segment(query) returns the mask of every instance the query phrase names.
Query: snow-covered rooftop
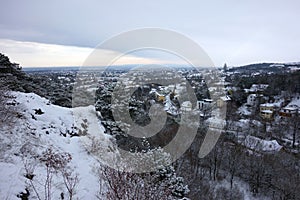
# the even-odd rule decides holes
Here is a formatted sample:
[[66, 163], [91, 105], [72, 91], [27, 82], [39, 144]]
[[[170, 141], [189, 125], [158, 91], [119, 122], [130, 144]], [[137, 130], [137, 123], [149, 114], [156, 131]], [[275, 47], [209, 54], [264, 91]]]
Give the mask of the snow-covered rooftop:
[[261, 107], [266, 107], [271, 108], [275, 106], [273, 103], [263, 103], [265, 104], [260, 104]]
[[276, 140], [265, 140], [252, 136], [248, 135], [248, 137], [247, 135], [243, 144], [248, 148], [252, 150], [265, 152], [280, 151], [282, 147], [281, 144], [280, 146]]
[[219, 98], [223, 101], [230, 101], [232, 99], [228, 96], [223, 96]]

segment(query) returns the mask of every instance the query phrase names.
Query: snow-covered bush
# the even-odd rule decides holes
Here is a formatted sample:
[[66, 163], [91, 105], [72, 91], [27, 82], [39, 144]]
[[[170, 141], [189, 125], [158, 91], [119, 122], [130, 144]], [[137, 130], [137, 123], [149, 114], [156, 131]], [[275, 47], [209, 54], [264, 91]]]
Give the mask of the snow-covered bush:
[[[176, 199], [185, 197], [189, 191], [188, 186], [184, 184], [184, 178], [176, 176], [175, 170], [171, 164], [170, 166], [170, 155], [165, 152], [160, 148], [144, 150], [141, 154], [136, 154], [137, 157], [133, 160], [128, 161], [128, 168], [134, 168], [138, 166], [142, 167], [151, 161], [156, 163], [157, 170], [152, 172], [142, 173], [126, 172], [123, 170], [116, 170], [103, 165], [99, 167], [98, 172], [99, 180], [104, 180], [107, 187], [108, 191], [99, 195], [99, 200], [104, 198], [109, 199]], [[150, 147], [150, 145], [146, 139], [142, 142], [144, 147]]]
[[[27, 179], [28, 186], [25, 190], [34, 194], [38, 200], [42, 200], [40, 199], [50, 200], [52, 199], [53, 191], [53, 187], [60, 182], [59, 178], [61, 177], [66, 190], [68, 194], [69, 199], [72, 200], [76, 192], [77, 184], [78, 186], [79, 180], [78, 175], [73, 173], [71, 168], [68, 165], [72, 158], [69, 153], [57, 151], [50, 147], [48, 148], [40, 154], [37, 154], [36, 151], [31, 151], [28, 146], [29, 145], [24, 145], [21, 149], [22, 158], [24, 166], [25, 173], [24, 175]], [[64, 194], [62, 191], [61, 198], [64, 198]], [[21, 196], [27, 195], [27, 193], [18, 195]]]

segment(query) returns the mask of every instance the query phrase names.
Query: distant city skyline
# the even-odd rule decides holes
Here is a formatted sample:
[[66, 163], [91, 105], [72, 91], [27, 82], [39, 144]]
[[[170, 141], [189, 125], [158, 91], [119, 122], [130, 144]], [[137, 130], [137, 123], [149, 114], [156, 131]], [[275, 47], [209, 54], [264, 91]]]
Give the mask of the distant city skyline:
[[[126, 2], [122, 1], [104, 1], [92, 0], [81, 3], [72, 0], [44, 2], [32, 0], [24, 1], [12, 0], [8, 1], [4, 0], [0, 9], [0, 52], [9, 56], [12, 61], [20, 64], [25, 67], [60, 66], [81, 66], [85, 60], [97, 45], [117, 34], [134, 29], [146, 27], [154, 27], [176, 31], [190, 38], [199, 44], [207, 53], [217, 66], [222, 66], [225, 62], [229, 66], [238, 66], [252, 63], [269, 62], [300, 62], [300, 56], [299, 52], [300, 46], [300, 28], [298, 24], [300, 17], [300, 2], [296, 0], [289, 0], [285, 1], [277, 0], [273, 1], [269, 0], [261, 1], [256, 0], [236, 1], [232, 0], [224, 1], [209, 1], [205, 2], [197, 1], [186, 2], [180, 1], [155, 1], [143, 2], [135, 0]], [[123, 64], [136, 64], [141, 63], [150, 64], [180, 62], [165, 57], [161, 58], [157, 55], [141, 53], [124, 56], [118, 63]], [[115, 53], [103, 48], [103, 55]]]

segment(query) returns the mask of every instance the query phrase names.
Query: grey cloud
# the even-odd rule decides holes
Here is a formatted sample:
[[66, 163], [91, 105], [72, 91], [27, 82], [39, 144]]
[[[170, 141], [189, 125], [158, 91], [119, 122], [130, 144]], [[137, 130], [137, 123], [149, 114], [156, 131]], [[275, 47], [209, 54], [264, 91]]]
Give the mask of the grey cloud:
[[[299, 46], [300, 29], [298, 23], [300, 16], [299, 8], [300, 2], [295, 0], [282, 1], [278, 0], [272, 1], [268, 0], [236, 1], [232, 0], [224, 1], [155, 1], [106, 1], [92, 0], [83, 2], [75, 0], [60, 1], [56, 0], [47, 2], [35, 0], [20, 1], [16, 0], [7, 0], [2, 2], [0, 9], [0, 38], [75, 46], [92, 47], [114, 35], [124, 31], [142, 27], [157, 27], [171, 29], [187, 35], [201, 44], [206, 44], [202, 47], [215, 57], [217, 64], [229, 60], [236, 65], [241, 59], [231, 60], [230, 56], [243, 47], [246, 42], [251, 41], [251, 49], [242, 53], [251, 55], [252, 59], [246, 58], [245, 62], [255, 62], [255, 56], [261, 59], [272, 59], [270, 52], [274, 51], [273, 60], [277, 59], [278, 54], [282, 54], [282, 58], [290, 59], [294, 57], [300, 60], [295, 51]], [[274, 44], [283, 50], [273, 49]], [[261, 34], [259, 38], [253, 39], [257, 33]], [[222, 52], [230, 57], [222, 56]]]

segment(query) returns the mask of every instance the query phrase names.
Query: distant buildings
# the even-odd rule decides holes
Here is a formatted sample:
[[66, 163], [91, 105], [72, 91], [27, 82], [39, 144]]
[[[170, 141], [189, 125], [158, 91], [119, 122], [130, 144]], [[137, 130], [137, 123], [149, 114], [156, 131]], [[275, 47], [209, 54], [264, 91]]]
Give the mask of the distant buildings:
[[251, 106], [255, 106], [261, 103], [262, 98], [266, 98], [264, 99], [268, 98], [263, 96], [263, 92], [268, 88], [268, 85], [266, 84], [253, 84], [250, 89], [245, 89], [245, 92], [249, 94], [247, 98], [247, 105]]
[[261, 93], [265, 91], [268, 87], [270, 85], [264, 84], [253, 84], [249, 90], [250, 93]]
[[249, 93], [248, 97], [247, 98], [247, 105], [252, 106], [258, 105], [259, 101], [259, 98], [257, 97], [261, 97], [263, 92], [270, 86], [266, 84], [253, 84], [250, 89], [245, 89], [245, 92]]

